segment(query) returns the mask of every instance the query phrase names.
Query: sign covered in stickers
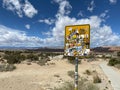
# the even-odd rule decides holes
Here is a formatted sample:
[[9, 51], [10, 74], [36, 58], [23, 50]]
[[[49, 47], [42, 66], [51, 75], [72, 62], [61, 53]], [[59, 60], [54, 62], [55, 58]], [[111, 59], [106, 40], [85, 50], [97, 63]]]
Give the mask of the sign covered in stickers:
[[89, 54], [90, 52], [90, 25], [88, 24], [84, 24], [86, 25], [78, 25], [66, 26], [65, 29], [65, 38], [64, 51], [64, 55], [67, 56], [85, 56]]

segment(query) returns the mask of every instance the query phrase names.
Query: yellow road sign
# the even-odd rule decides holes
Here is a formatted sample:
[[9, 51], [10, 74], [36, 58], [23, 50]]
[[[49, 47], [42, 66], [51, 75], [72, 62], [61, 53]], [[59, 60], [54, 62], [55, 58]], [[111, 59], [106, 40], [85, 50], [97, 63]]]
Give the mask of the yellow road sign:
[[74, 56], [78, 55], [81, 56], [88, 55], [90, 51], [90, 25], [88, 24], [84, 24], [86, 25], [74, 25], [66, 26], [65, 29], [65, 39], [64, 48], [65, 54], [64, 52], [65, 56]]

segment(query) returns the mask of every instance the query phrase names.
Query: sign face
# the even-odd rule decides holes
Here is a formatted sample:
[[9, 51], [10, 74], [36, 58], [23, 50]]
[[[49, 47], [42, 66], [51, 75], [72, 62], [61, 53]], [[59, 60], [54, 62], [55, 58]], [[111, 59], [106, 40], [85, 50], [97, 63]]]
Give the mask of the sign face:
[[67, 56], [85, 56], [89, 54], [90, 52], [90, 25], [88, 24], [84, 24], [86, 25], [76, 25], [66, 26], [65, 29], [65, 36], [64, 51], [64, 55]]

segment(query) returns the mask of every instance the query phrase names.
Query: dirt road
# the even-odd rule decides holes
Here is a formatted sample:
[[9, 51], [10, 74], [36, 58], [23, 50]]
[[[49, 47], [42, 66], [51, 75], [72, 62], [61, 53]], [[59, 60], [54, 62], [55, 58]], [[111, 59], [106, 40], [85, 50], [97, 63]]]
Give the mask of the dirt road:
[[114, 89], [115, 90], [120, 90], [120, 74], [116, 71], [113, 69], [111, 68], [113, 67], [108, 66], [106, 62], [105, 62], [101, 64], [100, 65], [100, 66], [103, 70], [106, 75], [111, 82], [111, 84]]

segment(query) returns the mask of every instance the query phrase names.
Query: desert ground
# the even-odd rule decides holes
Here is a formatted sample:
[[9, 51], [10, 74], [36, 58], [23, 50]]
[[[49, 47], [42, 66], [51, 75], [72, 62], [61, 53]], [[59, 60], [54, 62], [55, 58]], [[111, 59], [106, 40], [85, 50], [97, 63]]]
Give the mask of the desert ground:
[[[41, 66], [35, 63], [31, 63], [31, 65], [27, 65], [26, 62], [22, 62], [21, 64], [16, 64], [17, 69], [13, 70], [15, 71], [4, 72], [0, 72], [0, 90], [51, 90], [55, 87], [59, 87], [66, 81], [73, 81], [75, 80], [68, 76], [67, 72], [75, 69], [75, 67], [74, 65], [69, 63], [68, 60], [61, 58], [64, 56], [60, 55], [50, 59], [52, 60], [50, 60], [46, 65], [42, 66]], [[101, 63], [103, 63], [105, 62], [101, 59], [99, 59], [95, 61], [87, 62], [87, 60], [86, 59], [82, 59], [81, 64], [79, 64], [79, 73], [80, 77], [86, 78], [90, 81], [92, 82], [92, 75], [89, 75], [85, 74], [85, 70], [96, 71], [101, 78], [102, 82], [96, 85], [101, 89], [99, 90], [113, 90], [112, 86], [109, 81], [109, 80], [105, 74], [104, 73], [100, 66]]]

